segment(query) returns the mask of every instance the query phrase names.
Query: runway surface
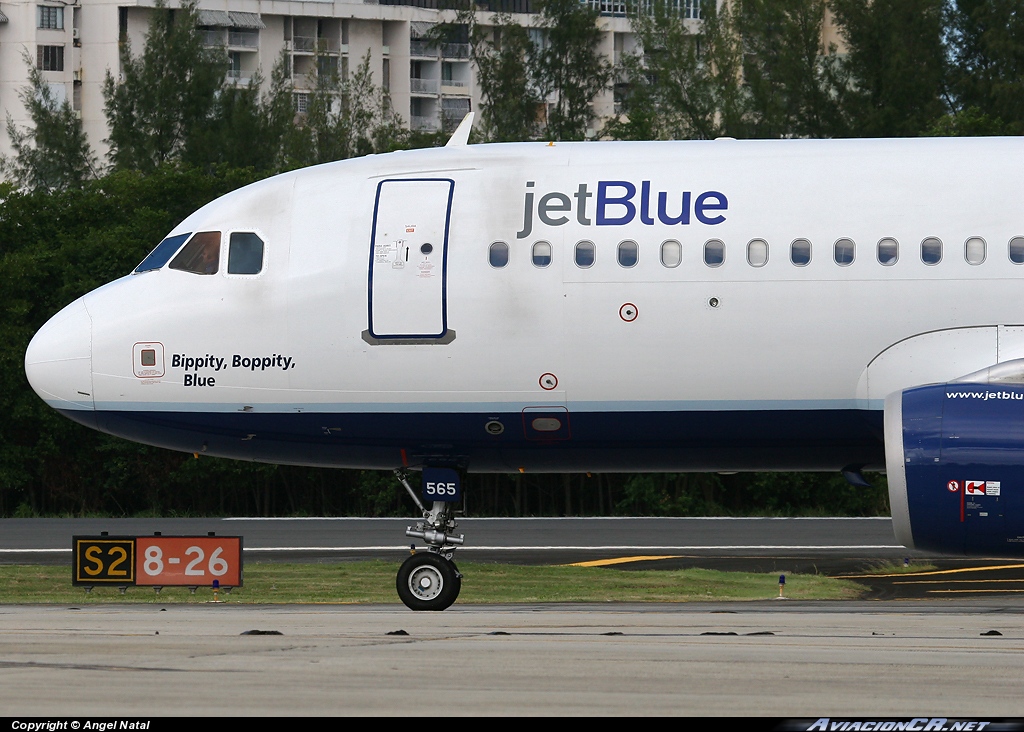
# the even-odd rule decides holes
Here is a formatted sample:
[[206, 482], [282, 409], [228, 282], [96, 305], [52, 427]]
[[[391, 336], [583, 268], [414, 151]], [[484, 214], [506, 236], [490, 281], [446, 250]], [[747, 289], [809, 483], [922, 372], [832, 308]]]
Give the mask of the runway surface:
[[[1023, 716], [1019, 679], [1024, 678], [1024, 605], [1016, 599], [965, 603], [799, 603], [787, 601], [719, 604], [642, 605], [456, 606], [443, 613], [415, 613], [384, 606], [91, 606], [87, 608], [0, 606], [0, 704], [8, 716], [67, 715], [81, 719], [115, 715], [390, 715], [425, 719], [461, 715], [745, 715], [778, 717], [863, 716]], [[250, 630], [277, 631], [282, 635], [241, 635]]]

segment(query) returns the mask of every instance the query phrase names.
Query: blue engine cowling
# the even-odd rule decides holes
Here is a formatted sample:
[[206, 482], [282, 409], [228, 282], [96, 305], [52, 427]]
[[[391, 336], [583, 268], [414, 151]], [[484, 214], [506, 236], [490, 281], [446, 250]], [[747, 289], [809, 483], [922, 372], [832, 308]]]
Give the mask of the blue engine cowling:
[[887, 473], [893, 522], [897, 540], [910, 548], [953, 554], [1013, 557], [1024, 556], [1024, 385], [950, 383], [912, 388], [888, 396], [885, 406], [885, 438]]

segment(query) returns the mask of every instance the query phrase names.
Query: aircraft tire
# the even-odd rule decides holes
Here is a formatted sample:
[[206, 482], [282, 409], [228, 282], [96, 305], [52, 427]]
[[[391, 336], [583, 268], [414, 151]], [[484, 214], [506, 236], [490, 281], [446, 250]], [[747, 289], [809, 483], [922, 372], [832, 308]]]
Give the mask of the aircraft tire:
[[453, 562], [432, 552], [425, 552], [412, 555], [401, 565], [396, 578], [396, 587], [399, 597], [406, 606], [415, 611], [442, 611], [455, 602], [461, 590], [461, 575]]

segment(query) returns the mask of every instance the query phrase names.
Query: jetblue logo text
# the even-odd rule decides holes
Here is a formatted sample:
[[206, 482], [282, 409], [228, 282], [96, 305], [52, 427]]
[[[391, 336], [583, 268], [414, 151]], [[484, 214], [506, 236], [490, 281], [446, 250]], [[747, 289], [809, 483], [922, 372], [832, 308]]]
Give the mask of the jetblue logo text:
[[650, 181], [642, 181], [639, 186], [629, 181], [598, 181], [596, 195], [582, 182], [571, 196], [561, 192], [549, 192], [537, 197], [534, 181], [527, 181], [524, 199], [523, 229], [516, 234], [518, 239], [527, 238], [533, 230], [535, 212], [538, 223], [550, 226], [561, 226], [570, 222], [572, 213], [579, 226], [624, 226], [638, 219], [643, 225], [689, 225], [692, 221], [707, 225], [718, 225], [726, 220], [724, 213], [729, 209], [726, 195], [716, 191], [708, 191], [696, 194], [690, 191], [675, 192], [654, 190]]

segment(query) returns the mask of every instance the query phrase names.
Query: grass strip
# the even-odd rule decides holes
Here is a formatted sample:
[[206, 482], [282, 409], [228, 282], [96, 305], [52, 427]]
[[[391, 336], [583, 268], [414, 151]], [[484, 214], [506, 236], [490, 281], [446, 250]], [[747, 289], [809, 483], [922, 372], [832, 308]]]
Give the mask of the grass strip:
[[[602, 568], [570, 566], [531, 566], [459, 562], [458, 566], [464, 577], [459, 603], [470, 604], [577, 602], [663, 602], [760, 600], [778, 597], [778, 574], [727, 572], [699, 569], [623, 571]], [[399, 603], [395, 589], [396, 561], [364, 561], [309, 563], [250, 562], [245, 566], [244, 585], [228, 594], [222, 590], [219, 598], [228, 602], [249, 604], [294, 603]], [[95, 587], [90, 593], [71, 585], [70, 568], [56, 566], [0, 565], [0, 604], [201, 603], [212, 600], [211, 588], [199, 588], [193, 596], [187, 588], [164, 588], [158, 596], [152, 588], [130, 587], [123, 596], [116, 587]], [[854, 582], [815, 575], [787, 575], [786, 598], [812, 600], [856, 599], [865, 589]]]

